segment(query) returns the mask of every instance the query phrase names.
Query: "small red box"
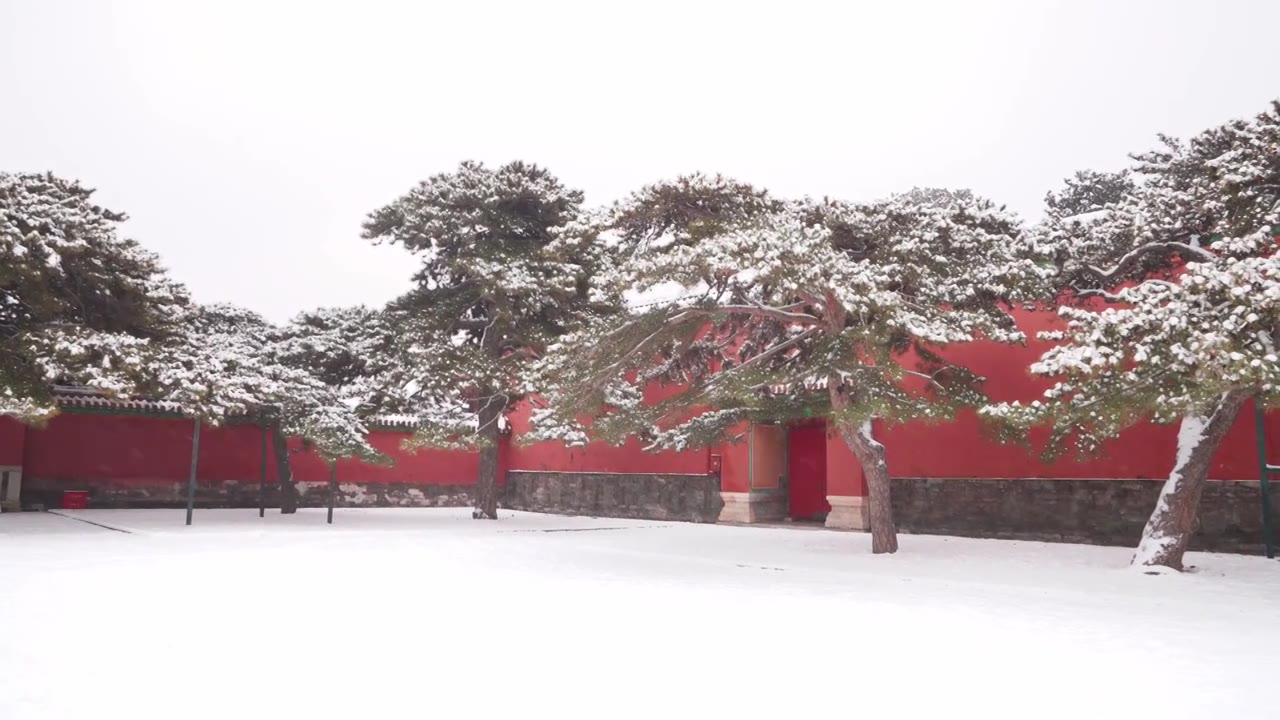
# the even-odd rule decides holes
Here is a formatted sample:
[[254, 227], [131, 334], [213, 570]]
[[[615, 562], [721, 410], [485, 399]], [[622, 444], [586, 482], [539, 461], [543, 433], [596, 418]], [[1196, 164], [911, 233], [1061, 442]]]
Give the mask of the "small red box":
[[722, 467], [722, 456], [718, 454], [711, 454], [709, 457], [709, 465], [708, 469], [710, 474], [720, 474]]
[[86, 509], [89, 495], [88, 491], [81, 491], [64, 491], [62, 498], [62, 509]]

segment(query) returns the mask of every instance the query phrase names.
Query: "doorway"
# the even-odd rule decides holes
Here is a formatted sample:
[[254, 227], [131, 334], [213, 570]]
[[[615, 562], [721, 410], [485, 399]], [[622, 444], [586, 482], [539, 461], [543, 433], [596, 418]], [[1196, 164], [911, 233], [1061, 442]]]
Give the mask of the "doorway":
[[794, 520], [822, 520], [831, 510], [826, 497], [826, 423], [808, 423], [791, 427], [788, 434], [787, 461], [787, 470], [789, 482], [789, 516]]

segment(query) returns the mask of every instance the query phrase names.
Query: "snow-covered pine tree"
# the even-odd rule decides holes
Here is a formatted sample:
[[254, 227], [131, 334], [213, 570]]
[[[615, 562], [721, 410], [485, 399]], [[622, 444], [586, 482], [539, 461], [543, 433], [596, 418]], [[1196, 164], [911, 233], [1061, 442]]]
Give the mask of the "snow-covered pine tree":
[[[341, 406], [342, 417], [346, 419], [353, 417], [366, 426], [378, 413], [401, 413], [408, 405], [404, 398], [399, 359], [401, 350], [400, 330], [392, 313], [363, 306], [321, 309], [301, 313], [281, 329], [272, 347], [272, 357], [287, 367], [304, 371], [327, 386]], [[271, 422], [278, 412], [268, 408], [266, 419], [272, 428], [278, 468], [287, 460], [285, 436], [278, 423]], [[369, 457], [366, 451], [357, 454]]]
[[525, 395], [524, 368], [580, 314], [594, 307], [589, 281], [600, 252], [581, 212], [582, 192], [568, 188], [543, 168], [517, 161], [494, 169], [480, 163], [464, 162], [455, 172], [433, 176], [390, 204], [371, 213], [363, 227], [366, 239], [400, 244], [423, 259], [413, 290], [390, 305], [405, 340], [398, 371], [412, 411], [425, 419], [412, 442], [419, 446], [479, 448], [480, 457], [474, 517], [497, 518], [498, 437], [507, 412]]
[[329, 385], [298, 346], [298, 335], [283, 332], [255, 313], [231, 305], [206, 305], [189, 307], [180, 318], [182, 332], [155, 347], [147, 363], [151, 369], [147, 389], [151, 397], [178, 405], [182, 413], [215, 427], [232, 418], [255, 418], [266, 424], [271, 434], [274, 460], [281, 487], [281, 511], [288, 514], [296, 511], [298, 500], [293, 478], [288, 437], [298, 436], [327, 460], [353, 456], [380, 462], [383, 458], [367, 443], [367, 431], [353, 408], [345, 400], [339, 387]]
[[0, 174], [0, 414], [37, 422], [57, 412], [48, 391], [53, 381], [87, 385], [115, 395], [133, 391], [142, 367], [140, 359], [149, 342], [173, 332], [175, 316], [187, 302], [185, 289], [167, 278], [157, 257], [131, 240], [117, 237], [117, 227], [126, 217], [92, 203], [93, 190], [50, 174]]
[[1046, 192], [1045, 203], [1046, 217], [1060, 220], [1069, 217], [1075, 218], [1103, 210], [1109, 205], [1120, 203], [1137, 189], [1131, 174], [1127, 169], [1114, 172], [1101, 172], [1090, 170], [1077, 171], [1072, 177], [1066, 178], [1062, 190]]
[[[599, 318], [565, 338], [538, 362], [536, 383], [547, 405], [535, 414], [536, 437], [558, 437], [577, 444], [593, 437], [617, 442], [635, 434], [649, 438], [651, 449], [682, 449], [728, 438], [745, 421], [824, 416], [857, 457], [868, 480], [874, 553], [897, 550], [885, 448], [872, 437], [871, 421], [950, 416], [958, 406], [980, 404], [979, 377], [942, 359], [940, 348], [982, 337], [1015, 342], [1023, 339], [1000, 303], [1046, 270], [1014, 256], [1022, 226], [1014, 215], [967, 191], [919, 190], [861, 206], [828, 201], [782, 203], [750, 186], [723, 178], [697, 175], [645, 188], [615, 209], [610, 229], [627, 257], [605, 274], [605, 286], [632, 299], [632, 312]], [[660, 403], [642, 403], [643, 387], [654, 382], [676, 386], [676, 393]]]
[[302, 313], [280, 329], [275, 355], [287, 365], [305, 370], [334, 390], [341, 402], [364, 420], [382, 412], [400, 412], [404, 404], [403, 389], [394, 385], [399, 368], [400, 336], [396, 318], [386, 311], [363, 306], [319, 308]]
[[1072, 447], [1089, 454], [1134, 422], [1150, 417], [1160, 423], [1180, 423], [1176, 458], [1133, 559], [1134, 566], [1182, 568], [1183, 555], [1197, 525], [1198, 506], [1213, 455], [1244, 404], [1251, 396], [1270, 408], [1280, 400], [1280, 261], [1275, 250], [1280, 226], [1280, 103], [1251, 120], [1236, 120], [1197, 135], [1186, 143], [1162, 136], [1163, 149], [1133, 156], [1139, 183], [1071, 215], [1051, 212], [1034, 234], [1043, 247], [1065, 259], [1059, 288], [1068, 329], [1045, 337], [1065, 341], [1045, 354], [1031, 371], [1060, 380], [1039, 402], [993, 406], [983, 411], [1022, 428], [1052, 421], [1051, 454]]

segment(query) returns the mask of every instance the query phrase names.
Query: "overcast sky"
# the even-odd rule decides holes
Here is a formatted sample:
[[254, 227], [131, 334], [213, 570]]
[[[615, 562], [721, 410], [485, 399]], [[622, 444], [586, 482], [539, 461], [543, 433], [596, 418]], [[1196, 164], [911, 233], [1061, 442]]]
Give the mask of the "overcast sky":
[[200, 301], [232, 301], [281, 321], [310, 306], [383, 302], [405, 288], [416, 261], [398, 248], [372, 246], [358, 236], [362, 217], [426, 177], [471, 158], [494, 164], [520, 158], [547, 166], [594, 203], [606, 203], [647, 182], [695, 170], [730, 174], [785, 194], [867, 199], [921, 185], [973, 188], [1034, 219], [1045, 191], [1077, 168], [1119, 168], [1127, 152], [1151, 147], [1158, 131], [1183, 136], [1229, 118], [1260, 112], [1280, 91], [1280, 2], [928, 2], [808, 3], [588, 2], [252, 2], [0, 0], [0, 171], [53, 171], [99, 189], [99, 202], [130, 214], [125, 232], [157, 252]]

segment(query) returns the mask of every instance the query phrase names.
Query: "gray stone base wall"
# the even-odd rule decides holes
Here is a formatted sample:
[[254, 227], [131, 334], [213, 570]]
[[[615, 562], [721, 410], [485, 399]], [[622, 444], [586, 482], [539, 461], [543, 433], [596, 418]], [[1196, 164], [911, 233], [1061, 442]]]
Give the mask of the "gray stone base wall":
[[559, 514], [714, 523], [721, 510], [720, 481], [717, 475], [628, 474], [520, 471], [509, 471], [502, 505], [510, 509]]
[[[110, 483], [28, 479], [22, 490], [22, 506], [28, 509], [59, 508], [63, 490], [88, 490], [88, 508], [173, 508], [186, 506], [186, 482], [178, 482], [141, 485], [134, 484], [117, 486]], [[334, 505], [338, 507], [466, 507], [473, 503], [472, 485], [339, 482]], [[259, 489], [256, 481], [226, 481], [197, 484], [196, 508], [256, 508], [259, 504]], [[326, 507], [328, 503], [328, 482], [297, 482], [300, 507]], [[269, 483], [265, 487], [266, 507], [279, 507], [279, 484]]]
[[[408, 484], [400, 483], [339, 483], [335, 500], [335, 507], [470, 507], [474, 504], [473, 485]], [[300, 496], [299, 504], [303, 507], [326, 507], [328, 503], [328, 483], [324, 482], [297, 483]]]
[[[1068, 479], [943, 479], [893, 478], [893, 507], [896, 524], [903, 532], [929, 534], [1135, 546], [1154, 507], [1164, 480]], [[1200, 526], [1192, 543], [1192, 549], [1257, 554], [1263, 553], [1260, 486], [1256, 481], [1210, 481], [1205, 488], [1200, 507]], [[1280, 520], [1280, 492], [1272, 494], [1273, 516]]]

